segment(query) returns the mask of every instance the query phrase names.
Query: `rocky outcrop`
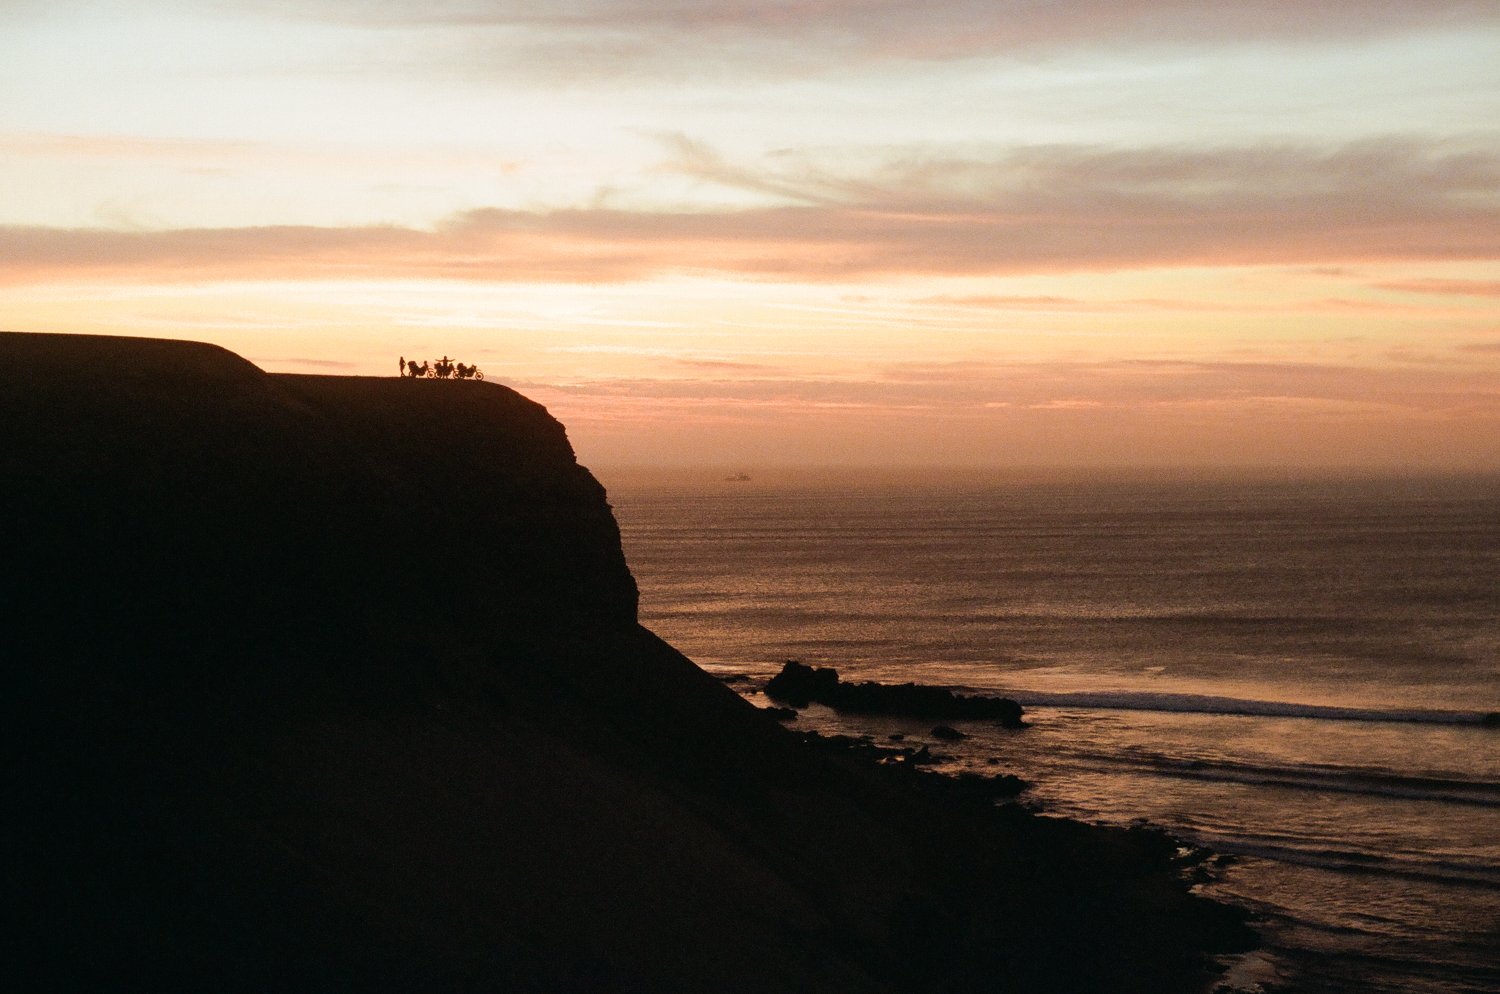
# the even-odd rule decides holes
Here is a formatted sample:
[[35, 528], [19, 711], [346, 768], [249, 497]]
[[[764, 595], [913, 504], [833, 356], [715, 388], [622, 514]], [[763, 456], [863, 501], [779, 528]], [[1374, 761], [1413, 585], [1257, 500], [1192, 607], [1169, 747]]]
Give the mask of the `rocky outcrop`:
[[9, 774], [6, 892], [25, 919], [12, 929], [7, 974], [18, 989], [607, 992], [988, 990], [1158, 992], [1189, 989], [1203, 978], [1205, 948], [1247, 941], [1234, 915], [1190, 894], [1174, 867], [1127, 836], [910, 790], [898, 771], [809, 746], [635, 623], [636, 593], [602, 487], [575, 460], [562, 427], [535, 403], [494, 384], [269, 375], [213, 346], [133, 339], [0, 334], [0, 511], [7, 526], [0, 565]]
[[[921, 719], [948, 720], [991, 720], [1009, 728], [1023, 728], [1022, 707], [1008, 698], [956, 694], [946, 688], [909, 683], [892, 685], [870, 682], [850, 683], [841, 681], [836, 669], [810, 667], [796, 660], [787, 660], [780, 672], [766, 684], [765, 694], [798, 709], [815, 702], [843, 712], [892, 715]], [[940, 726], [932, 731], [938, 738], [957, 739], [965, 737], [952, 727]]]

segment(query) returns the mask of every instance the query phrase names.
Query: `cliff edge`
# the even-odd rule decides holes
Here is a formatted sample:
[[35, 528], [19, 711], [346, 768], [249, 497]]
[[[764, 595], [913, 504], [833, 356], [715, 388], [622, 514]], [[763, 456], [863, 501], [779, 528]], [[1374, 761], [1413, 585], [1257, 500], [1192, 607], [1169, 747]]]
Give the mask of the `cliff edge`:
[[1207, 951], [1247, 941], [1237, 917], [1191, 895], [1157, 837], [1101, 830], [956, 801], [904, 774], [800, 741], [636, 624], [636, 592], [602, 486], [576, 462], [563, 428], [538, 405], [496, 384], [271, 375], [212, 345], [139, 339], [0, 334], [0, 510], [6, 526], [0, 594], [7, 727], [18, 774], [7, 868], [13, 906], [23, 911], [11, 971], [27, 989], [581, 991], [1189, 991], [1206, 981]]

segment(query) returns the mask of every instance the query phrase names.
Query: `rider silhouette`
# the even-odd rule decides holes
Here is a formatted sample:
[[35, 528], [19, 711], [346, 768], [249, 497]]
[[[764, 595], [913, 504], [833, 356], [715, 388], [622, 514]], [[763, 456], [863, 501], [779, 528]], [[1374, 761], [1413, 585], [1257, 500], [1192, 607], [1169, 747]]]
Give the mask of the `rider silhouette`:
[[430, 367], [426, 360], [419, 364], [416, 360], [407, 361], [402, 355], [398, 361], [401, 376], [416, 378], [434, 377], [438, 378], [483, 379], [476, 364], [457, 363], [445, 354], [440, 360], [433, 361]]

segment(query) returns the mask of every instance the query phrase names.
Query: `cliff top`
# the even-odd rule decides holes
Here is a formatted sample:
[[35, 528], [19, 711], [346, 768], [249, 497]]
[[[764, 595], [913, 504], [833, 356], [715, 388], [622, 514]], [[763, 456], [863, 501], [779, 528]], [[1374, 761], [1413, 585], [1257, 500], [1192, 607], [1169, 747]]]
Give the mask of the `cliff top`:
[[538, 404], [493, 383], [268, 374], [222, 348], [198, 343], [88, 336], [0, 334], [0, 472], [25, 484], [6, 493], [10, 516], [28, 524], [11, 553], [34, 564], [22, 595], [40, 616], [57, 603], [87, 601], [145, 637], [201, 622], [210, 629], [307, 635], [311, 629], [378, 627], [402, 616], [425, 626], [463, 624], [490, 617], [516, 624], [567, 615], [634, 624], [636, 594], [601, 485], [577, 463], [563, 427]]
[[1168, 992], [1200, 983], [1205, 945], [1244, 938], [1230, 916], [1189, 894], [1155, 839], [959, 803], [911, 777], [797, 739], [635, 623], [636, 593], [602, 487], [577, 464], [562, 427], [536, 404], [495, 384], [271, 375], [214, 346], [135, 339], [0, 334], [0, 514], [7, 526], [0, 571], [7, 723], [17, 759], [11, 805], [12, 902], [27, 909], [9, 971], [27, 989], [609, 992], [982, 990]]

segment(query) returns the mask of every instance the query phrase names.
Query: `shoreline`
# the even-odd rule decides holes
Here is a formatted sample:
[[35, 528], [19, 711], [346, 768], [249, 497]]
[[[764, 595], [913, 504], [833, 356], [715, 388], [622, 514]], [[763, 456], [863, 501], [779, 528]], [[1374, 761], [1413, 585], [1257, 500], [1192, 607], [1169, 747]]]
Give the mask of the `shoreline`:
[[[983, 721], [954, 722], [965, 738], [947, 741], [925, 718], [839, 711], [814, 703], [786, 723], [803, 734], [843, 740], [852, 751], [886, 755], [918, 749], [931, 755], [919, 769], [933, 778], [991, 778], [1002, 772], [1026, 777], [1027, 791], [1006, 802], [1043, 817], [1125, 829], [1143, 826], [1161, 832], [1201, 857], [1186, 867], [1203, 893], [1246, 909], [1262, 939], [1259, 947], [1224, 957], [1225, 972], [1214, 990], [1252, 992], [1317, 990], [1358, 991], [1358, 955], [1317, 937], [1317, 925], [1275, 888], [1290, 873], [1314, 886], [1359, 893], [1371, 905], [1386, 900], [1453, 903], [1470, 907], [1481, 923], [1500, 886], [1494, 865], [1391, 851], [1387, 855], [1307, 851], [1291, 839], [1267, 842], [1181, 829], [1143, 803], [1132, 813], [1130, 797], [1111, 798], [1104, 808], [1094, 806], [1106, 784], [1125, 786], [1121, 778], [1142, 777], [1138, 791], [1173, 780], [1196, 789], [1270, 791], [1309, 804], [1334, 803], [1442, 806], [1456, 817], [1465, 811], [1490, 819], [1500, 804], [1500, 785], [1490, 781], [1408, 778], [1330, 771], [1315, 774], [1293, 769], [1218, 769], [1214, 761], [1175, 762], [1164, 767], [1135, 756], [1110, 762], [1098, 754], [1084, 767], [1054, 763], [1035, 773], [1036, 762], [1021, 755], [1048, 749], [1046, 743], [1018, 753], [1015, 748], [1040, 731], [1056, 739], [1064, 725], [1077, 732], [1087, 720], [1112, 721], [1107, 709], [1094, 714], [1076, 709], [1027, 708], [1027, 731], [996, 731]], [[1442, 953], [1411, 938], [1398, 943], [1403, 953], [1384, 968], [1405, 970], [1438, 992], [1465, 989], [1457, 978], [1490, 976], [1482, 967], [1442, 966]], [[1479, 748], [1494, 732], [1481, 726], [1376, 723], [1370, 727], [1412, 734], [1460, 732]], [[1185, 718], [1199, 722], [1206, 733], [1227, 723], [1304, 722], [1256, 715], [1135, 714], [1171, 723]], [[754, 705], [780, 707], [760, 691], [763, 679], [746, 675], [728, 683]], [[1324, 975], [1323, 957], [1355, 963], [1354, 973]], [[1356, 928], [1347, 941], [1377, 942], [1378, 931], [1365, 938]], [[1079, 775], [1087, 782], [1084, 795], [1070, 796]]]
[[[1160, 836], [1035, 817], [966, 797], [912, 789], [901, 773], [807, 744], [636, 622], [637, 593], [602, 486], [577, 463], [563, 427], [534, 402], [497, 385], [267, 374], [219, 348], [143, 339], [0, 334], [0, 470], [25, 485], [0, 493], [13, 532], [0, 597], [11, 640], [11, 735], [22, 744], [14, 895], [28, 909], [11, 974], [40, 987], [320, 991], [505, 990], [521, 994], [836, 990], [846, 994], [997, 989], [1185, 994], [1213, 981], [1215, 952], [1254, 941], [1241, 912], [1192, 894]], [[431, 536], [463, 536], [461, 554]]]

